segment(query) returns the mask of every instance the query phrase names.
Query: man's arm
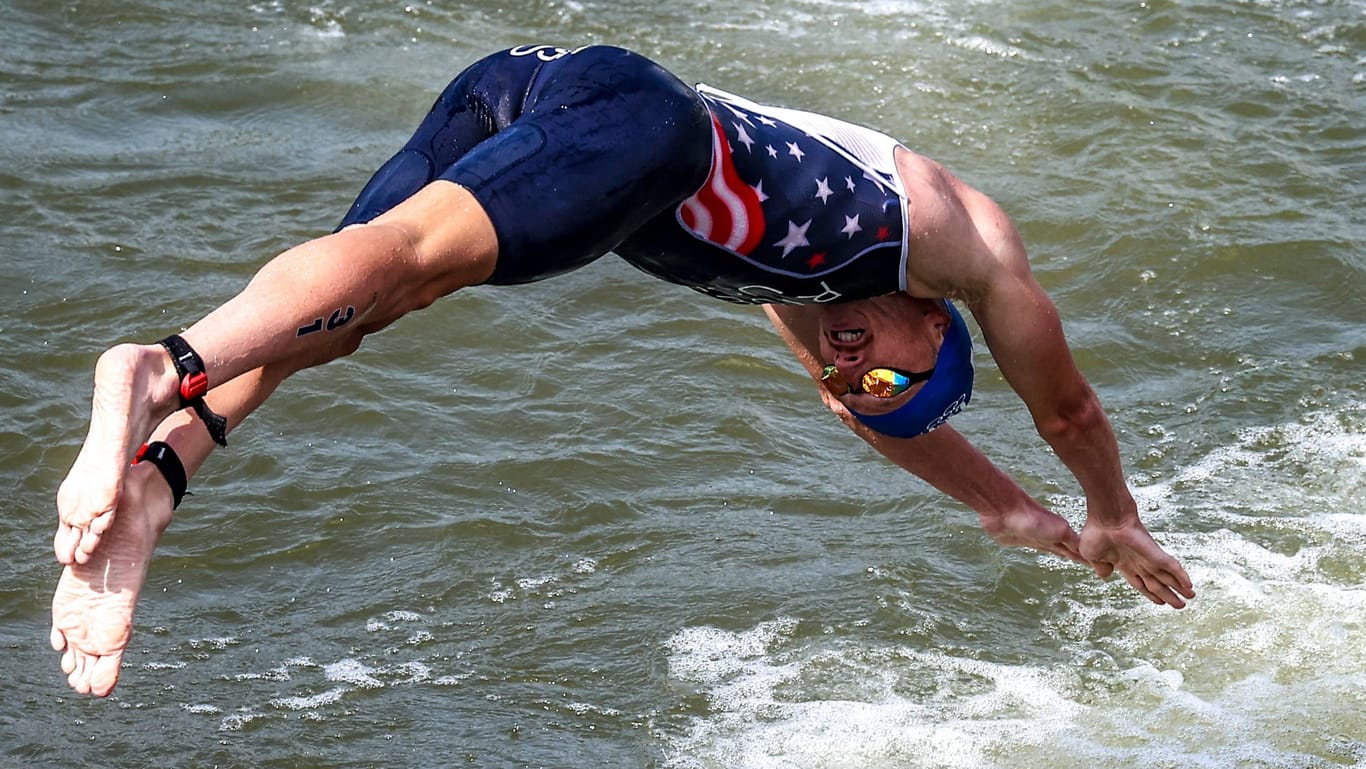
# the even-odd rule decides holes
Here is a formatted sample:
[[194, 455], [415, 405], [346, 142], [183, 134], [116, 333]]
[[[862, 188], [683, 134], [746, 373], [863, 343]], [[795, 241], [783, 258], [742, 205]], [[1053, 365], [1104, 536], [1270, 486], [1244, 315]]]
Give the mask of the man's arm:
[[919, 288], [929, 296], [951, 296], [967, 302], [1003, 375], [1027, 406], [1038, 431], [1079, 482], [1087, 498], [1088, 516], [1081, 538], [1081, 551], [1102, 578], [1119, 569], [1127, 581], [1151, 600], [1181, 608], [1194, 594], [1189, 577], [1179, 563], [1155, 543], [1141, 522], [1123, 474], [1118, 445], [1099, 399], [1074, 363], [1055, 307], [1033, 276], [1018, 232], [998, 205], [927, 159], [908, 153], [901, 166], [912, 204], [913, 231], [907, 278], [913, 291]]
[[[892, 462], [916, 475], [940, 491], [958, 500], [976, 512], [985, 531], [1002, 546], [1031, 547], [1084, 563], [1079, 553], [1078, 536], [1065, 520], [1044, 508], [956, 431], [945, 425], [915, 439], [900, 439], [878, 434], [857, 421], [847, 408], [822, 387], [818, 387], [825, 404], [852, 430]], [[818, 322], [809, 308], [769, 305], [764, 309], [784, 340], [811, 376], [818, 382], [822, 365], [818, 358]]]

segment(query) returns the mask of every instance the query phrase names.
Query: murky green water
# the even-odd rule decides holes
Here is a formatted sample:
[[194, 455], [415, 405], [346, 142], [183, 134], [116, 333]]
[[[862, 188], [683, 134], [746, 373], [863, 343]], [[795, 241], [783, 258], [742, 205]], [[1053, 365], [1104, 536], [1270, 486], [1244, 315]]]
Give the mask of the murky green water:
[[[1366, 765], [1366, 228], [1366, 3], [1344, 2], [740, 2], [314, 3], [9, 2], [0, 11], [0, 483], [10, 503], [0, 522], [0, 765], [184, 767], [1322, 767]], [[94, 355], [119, 340], [151, 340], [184, 326], [238, 290], [266, 257], [333, 226], [371, 170], [405, 139], [437, 91], [459, 68], [496, 47], [539, 41], [634, 46], [685, 77], [774, 102], [822, 110], [892, 132], [998, 199], [1021, 227], [1040, 278], [1059, 305], [1079, 360], [1109, 408], [1146, 521], [1190, 570], [1202, 595], [1185, 613], [1154, 609], [1128, 589], [1051, 558], [994, 549], [971, 514], [884, 463], [828, 416], [760, 314], [650, 280], [614, 259], [533, 287], [474, 290], [404, 320], [348, 360], [293, 378], [203, 470], [154, 562], [119, 690], [107, 701], [70, 696], [47, 641], [54, 493], [83, 436]], [[994, 368], [983, 359], [975, 405], [957, 424], [1029, 489], [1078, 522], [1085, 503]]]

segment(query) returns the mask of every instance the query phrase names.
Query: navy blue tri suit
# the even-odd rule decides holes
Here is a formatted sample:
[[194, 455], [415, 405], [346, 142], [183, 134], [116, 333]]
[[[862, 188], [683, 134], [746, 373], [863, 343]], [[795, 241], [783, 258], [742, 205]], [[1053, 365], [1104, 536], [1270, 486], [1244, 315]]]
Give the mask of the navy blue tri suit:
[[[338, 228], [371, 220], [438, 178], [467, 187], [493, 222], [499, 250], [491, 284], [527, 283], [570, 271], [612, 251], [645, 272], [725, 300], [744, 303], [814, 304], [870, 298], [905, 289], [908, 217], [904, 188], [895, 166], [896, 141], [875, 131], [812, 113], [760, 105], [703, 85], [691, 88], [650, 60], [623, 49], [600, 46], [569, 49], [534, 44], [496, 53], [465, 69], [443, 92], [410, 141], [373, 176]], [[963, 408], [970, 399], [973, 379], [970, 333], [952, 303], [943, 303], [951, 318], [930, 379], [908, 400], [887, 414], [853, 414], [874, 431], [906, 439], [930, 431]]]
[[470, 66], [446, 88], [409, 142], [374, 175], [339, 226], [370, 220], [436, 179], [450, 180], [470, 190], [492, 221], [500, 247], [491, 284], [527, 283], [573, 270], [611, 251], [647, 273], [733, 302], [806, 304], [866, 298], [904, 289], [907, 221], [904, 192], [891, 157], [897, 142], [870, 130], [814, 114], [762, 106], [705, 86], [690, 87], [655, 63], [627, 50], [603, 46], [566, 49], [536, 44], [496, 53]]

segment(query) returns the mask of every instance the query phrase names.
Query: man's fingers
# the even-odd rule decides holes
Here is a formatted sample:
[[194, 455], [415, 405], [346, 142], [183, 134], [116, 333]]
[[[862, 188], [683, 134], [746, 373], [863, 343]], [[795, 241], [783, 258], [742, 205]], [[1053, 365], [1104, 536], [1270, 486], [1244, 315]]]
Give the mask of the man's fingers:
[[1057, 541], [1021, 541], [1012, 542], [1010, 546], [1015, 546], [1029, 548], [1049, 553], [1084, 564], [1090, 565], [1086, 559], [1081, 556], [1076, 543], [1065, 540]]
[[1170, 570], [1158, 573], [1158, 577], [1169, 589], [1187, 599], [1193, 599], [1196, 594], [1192, 582], [1184, 570], [1178, 566], [1176, 571]]
[[1076, 562], [1089, 565], [1089, 563], [1080, 553], [1075, 543], [1064, 542], [1057, 542], [1051, 550], [1056, 554], [1070, 559]]
[[1185, 608], [1185, 601], [1171, 587], [1156, 576], [1151, 574], [1131, 574], [1125, 571], [1124, 576], [1129, 583], [1151, 601], [1159, 605], [1169, 605], [1177, 609]]
[[1149, 585], [1148, 593], [1157, 602], [1171, 606], [1177, 609], [1185, 608], [1185, 602], [1170, 586], [1154, 577], [1145, 577], [1145, 584]]
[[1055, 544], [1061, 549], [1063, 555], [1077, 562], [1089, 565], [1089, 562], [1080, 554], [1080, 536], [1068, 525], [1064, 537]]
[[1193, 582], [1183, 568], [1178, 563], [1173, 571], [1168, 571], [1167, 574], [1171, 579], [1166, 583], [1171, 585], [1187, 599], [1194, 598], [1196, 594], [1194, 589]]
[[1173, 560], [1166, 569], [1156, 569], [1150, 572], [1138, 572], [1144, 582], [1150, 595], [1159, 598], [1162, 602], [1177, 608], [1184, 608], [1186, 600], [1194, 598], [1195, 594], [1192, 581], [1181, 566]]
[[1119, 570], [1123, 578], [1136, 590], [1142, 594], [1152, 602], [1156, 604], [1161, 604], [1162, 602], [1149, 588], [1139, 574], [1128, 569], [1121, 568]]

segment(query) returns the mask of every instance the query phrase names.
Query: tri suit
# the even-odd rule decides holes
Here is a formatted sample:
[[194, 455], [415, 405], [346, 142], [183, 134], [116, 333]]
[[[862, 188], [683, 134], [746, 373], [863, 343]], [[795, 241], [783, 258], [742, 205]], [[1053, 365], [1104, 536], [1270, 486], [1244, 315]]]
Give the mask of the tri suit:
[[733, 302], [804, 304], [852, 300], [904, 290], [907, 217], [904, 193], [892, 157], [897, 141], [868, 129], [812, 113], [763, 106], [703, 85], [692, 88], [650, 60], [620, 48], [598, 46], [570, 49], [538, 45], [517, 47], [488, 56], [465, 70], [445, 89], [408, 143], [372, 177], [338, 228], [370, 220], [436, 179], [450, 180], [470, 190], [490, 217], [500, 245], [492, 284], [526, 283], [570, 271], [612, 251], [648, 274]]

